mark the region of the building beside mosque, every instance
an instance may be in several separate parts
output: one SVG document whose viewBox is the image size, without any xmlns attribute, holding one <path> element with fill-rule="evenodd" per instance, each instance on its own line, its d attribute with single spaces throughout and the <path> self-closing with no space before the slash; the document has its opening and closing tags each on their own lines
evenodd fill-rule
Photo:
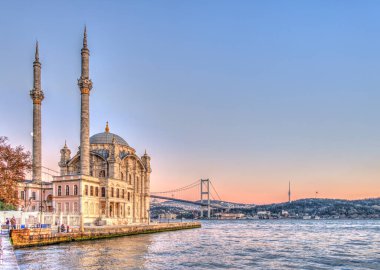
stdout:
<svg viewBox="0 0 380 270">
<path fill-rule="evenodd" d="M 25 211 L 53 212 L 60 215 L 73 216 L 80 216 L 83 222 L 89 224 L 98 222 L 102 220 L 109 224 L 148 223 L 150 202 L 150 175 L 151 171 L 150 158 L 146 153 L 140 157 L 136 154 L 136 150 L 127 143 L 121 136 L 111 133 L 107 122 L 104 132 L 98 133 L 90 137 L 89 118 L 90 95 L 92 88 L 92 82 L 89 75 L 89 50 L 87 44 L 87 34 L 85 28 L 83 40 L 83 47 L 81 51 L 81 75 L 78 81 L 81 99 L 80 130 L 80 146 L 78 152 L 73 154 L 65 142 L 60 152 L 60 159 L 58 164 L 60 168 L 60 175 L 54 177 L 52 182 L 43 181 L 41 175 L 42 169 L 41 160 L 41 106 L 44 94 L 41 88 L 41 66 L 39 59 L 38 42 L 36 46 L 35 60 L 33 65 L 34 71 L 34 85 L 30 93 L 33 103 L 33 159 L 32 180 L 22 180 L 18 184 L 19 207 Z"/>
</svg>

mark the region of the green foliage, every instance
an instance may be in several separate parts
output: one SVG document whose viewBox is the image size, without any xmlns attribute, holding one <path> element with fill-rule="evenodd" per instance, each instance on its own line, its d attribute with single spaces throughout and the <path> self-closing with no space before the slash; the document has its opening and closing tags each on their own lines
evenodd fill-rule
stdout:
<svg viewBox="0 0 380 270">
<path fill-rule="evenodd" d="M 6 204 L 0 201 L 0 211 L 5 211 L 16 210 L 15 206 L 14 206 L 10 204 Z"/>
</svg>

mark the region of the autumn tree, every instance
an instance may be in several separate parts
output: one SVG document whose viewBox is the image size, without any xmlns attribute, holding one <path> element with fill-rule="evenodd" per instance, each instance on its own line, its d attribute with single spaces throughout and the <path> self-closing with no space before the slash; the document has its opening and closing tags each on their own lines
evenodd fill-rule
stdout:
<svg viewBox="0 0 380 270">
<path fill-rule="evenodd" d="M 25 173 L 31 170 L 32 165 L 30 152 L 24 150 L 24 146 L 20 146 L 12 147 L 8 142 L 8 138 L 6 137 L 0 136 L 0 202 L 7 204 L 17 205 L 18 198 L 17 195 L 17 181 L 25 179 Z"/>
</svg>

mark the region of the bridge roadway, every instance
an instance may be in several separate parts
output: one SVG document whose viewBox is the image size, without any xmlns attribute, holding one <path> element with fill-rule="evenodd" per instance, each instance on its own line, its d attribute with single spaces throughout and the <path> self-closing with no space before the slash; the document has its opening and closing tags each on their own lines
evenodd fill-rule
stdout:
<svg viewBox="0 0 380 270">
<path fill-rule="evenodd" d="M 181 202 L 186 203 L 193 204 L 201 206 L 208 206 L 208 204 L 206 203 L 190 201 L 190 200 L 179 199 L 177 198 L 168 197 L 156 195 L 151 194 L 150 197 L 153 198 L 168 200 Z M 219 205 L 210 204 L 210 207 L 213 208 L 224 209 L 228 209 L 228 207 L 224 207 Z"/>
</svg>

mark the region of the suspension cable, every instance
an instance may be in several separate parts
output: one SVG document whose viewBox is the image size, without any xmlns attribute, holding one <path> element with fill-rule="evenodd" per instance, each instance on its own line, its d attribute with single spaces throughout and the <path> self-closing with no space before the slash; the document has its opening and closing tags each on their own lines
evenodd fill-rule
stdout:
<svg viewBox="0 0 380 270">
<path fill-rule="evenodd" d="M 171 190 L 158 192 L 151 192 L 152 194 L 165 193 L 171 193 L 181 191 L 187 190 L 188 189 L 193 188 L 199 185 L 199 181 L 198 180 L 186 186 Z"/>
<path fill-rule="evenodd" d="M 210 181 L 212 188 L 215 192 L 219 200 L 222 201 L 219 195 L 211 181 Z"/>
</svg>

